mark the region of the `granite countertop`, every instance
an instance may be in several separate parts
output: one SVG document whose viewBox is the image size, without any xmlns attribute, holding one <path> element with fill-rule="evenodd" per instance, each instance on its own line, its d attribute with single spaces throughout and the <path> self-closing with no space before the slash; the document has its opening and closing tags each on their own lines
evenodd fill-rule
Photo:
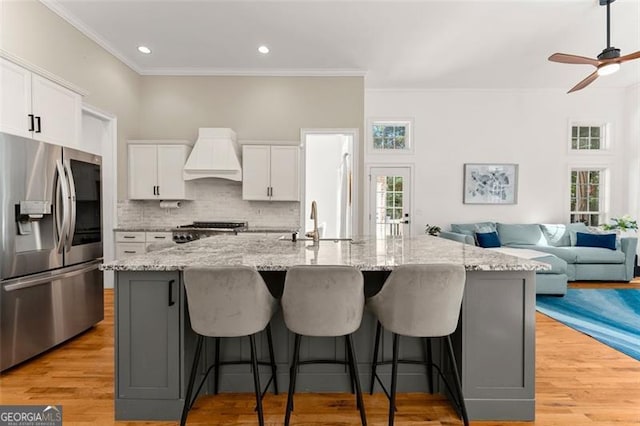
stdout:
<svg viewBox="0 0 640 426">
<path fill-rule="evenodd" d="M 463 264 L 467 271 L 538 271 L 551 269 L 548 264 L 508 255 L 428 235 L 405 238 L 394 237 L 383 240 L 367 237 L 350 240 L 324 240 L 315 245 L 312 241 L 300 240 L 296 242 L 281 239 L 277 236 L 265 236 L 245 233 L 237 235 L 219 235 L 157 251 L 103 264 L 101 270 L 126 271 L 169 271 L 182 270 L 187 266 L 247 265 L 262 271 L 283 271 L 292 266 L 303 264 L 336 265 L 353 265 L 364 271 L 392 270 L 395 265 L 417 263 L 448 263 Z"/>
<path fill-rule="evenodd" d="M 159 225 L 153 226 L 147 226 L 142 225 L 138 226 L 120 227 L 112 229 L 116 232 L 172 232 L 178 228 L 174 226 L 166 226 L 168 225 L 163 226 Z"/>
</svg>

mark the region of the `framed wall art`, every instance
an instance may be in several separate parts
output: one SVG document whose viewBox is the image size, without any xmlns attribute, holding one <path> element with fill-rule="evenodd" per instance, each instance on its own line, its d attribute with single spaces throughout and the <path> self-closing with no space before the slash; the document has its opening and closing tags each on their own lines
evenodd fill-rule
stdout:
<svg viewBox="0 0 640 426">
<path fill-rule="evenodd" d="M 464 165 L 464 185 L 463 204 L 517 204 L 517 198 L 518 164 L 472 164 L 468 163 Z"/>
</svg>

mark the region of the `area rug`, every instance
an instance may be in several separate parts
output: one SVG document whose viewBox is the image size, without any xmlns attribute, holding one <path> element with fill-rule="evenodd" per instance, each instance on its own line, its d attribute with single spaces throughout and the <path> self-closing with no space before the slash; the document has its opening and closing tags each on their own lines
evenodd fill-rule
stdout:
<svg viewBox="0 0 640 426">
<path fill-rule="evenodd" d="M 538 295 L 536 305 L 538 311 L 590 336 L 603 343 L 640 361 L 640 289 L 569 289 L 564 297 Z"/>
</svg>

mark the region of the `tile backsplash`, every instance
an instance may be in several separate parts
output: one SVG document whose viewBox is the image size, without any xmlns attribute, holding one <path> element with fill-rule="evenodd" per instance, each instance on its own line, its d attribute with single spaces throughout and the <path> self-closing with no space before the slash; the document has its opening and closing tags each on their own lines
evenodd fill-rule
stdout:
<svg viewBox="0 0 640 426">
<path fill-rule="evenodd" d="M 247 221 L 250 227 L 279 227 L 287 229 L 299 229 L 300 217 L 300 202 L 242 201 L 242 183 L 221 179 L 202 179 L 193 181 L 195 196 L 195 200 L 181 202 L 181 207 L 177 209 L 162 209 L 158 200 L 124 200 L 118 201 L 117 212 L 117 227 L 156 226 L 173 226 L 186 224 L 196 221 Z"/>
</svg>

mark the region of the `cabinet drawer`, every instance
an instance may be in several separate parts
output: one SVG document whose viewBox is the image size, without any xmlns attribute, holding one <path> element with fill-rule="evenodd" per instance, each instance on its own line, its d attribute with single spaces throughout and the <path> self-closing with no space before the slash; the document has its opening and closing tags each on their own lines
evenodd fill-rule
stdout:
<svg viewBox="0 0 640 426">
<path fill-rule="evenodd" d="M 146 243 L 163 242 L 168 242 L 172 241 L 172 233 L 170 232 L 146 232 Z"/>
<path fill-rule="evenodd" d="M 145 242 L 145 232 L 128 232 L 120 231 L 115 233 L 115 241 L 118 242 L 141 242 L 141 243 Z"/>
<path fill-rule="evenodd" d="M 128 257 L 146 253 L 146 244 L 143 242 L 139 243 L 120 243 L 116 244 L 116 259 L 123 259 Z"/>
</svg>

